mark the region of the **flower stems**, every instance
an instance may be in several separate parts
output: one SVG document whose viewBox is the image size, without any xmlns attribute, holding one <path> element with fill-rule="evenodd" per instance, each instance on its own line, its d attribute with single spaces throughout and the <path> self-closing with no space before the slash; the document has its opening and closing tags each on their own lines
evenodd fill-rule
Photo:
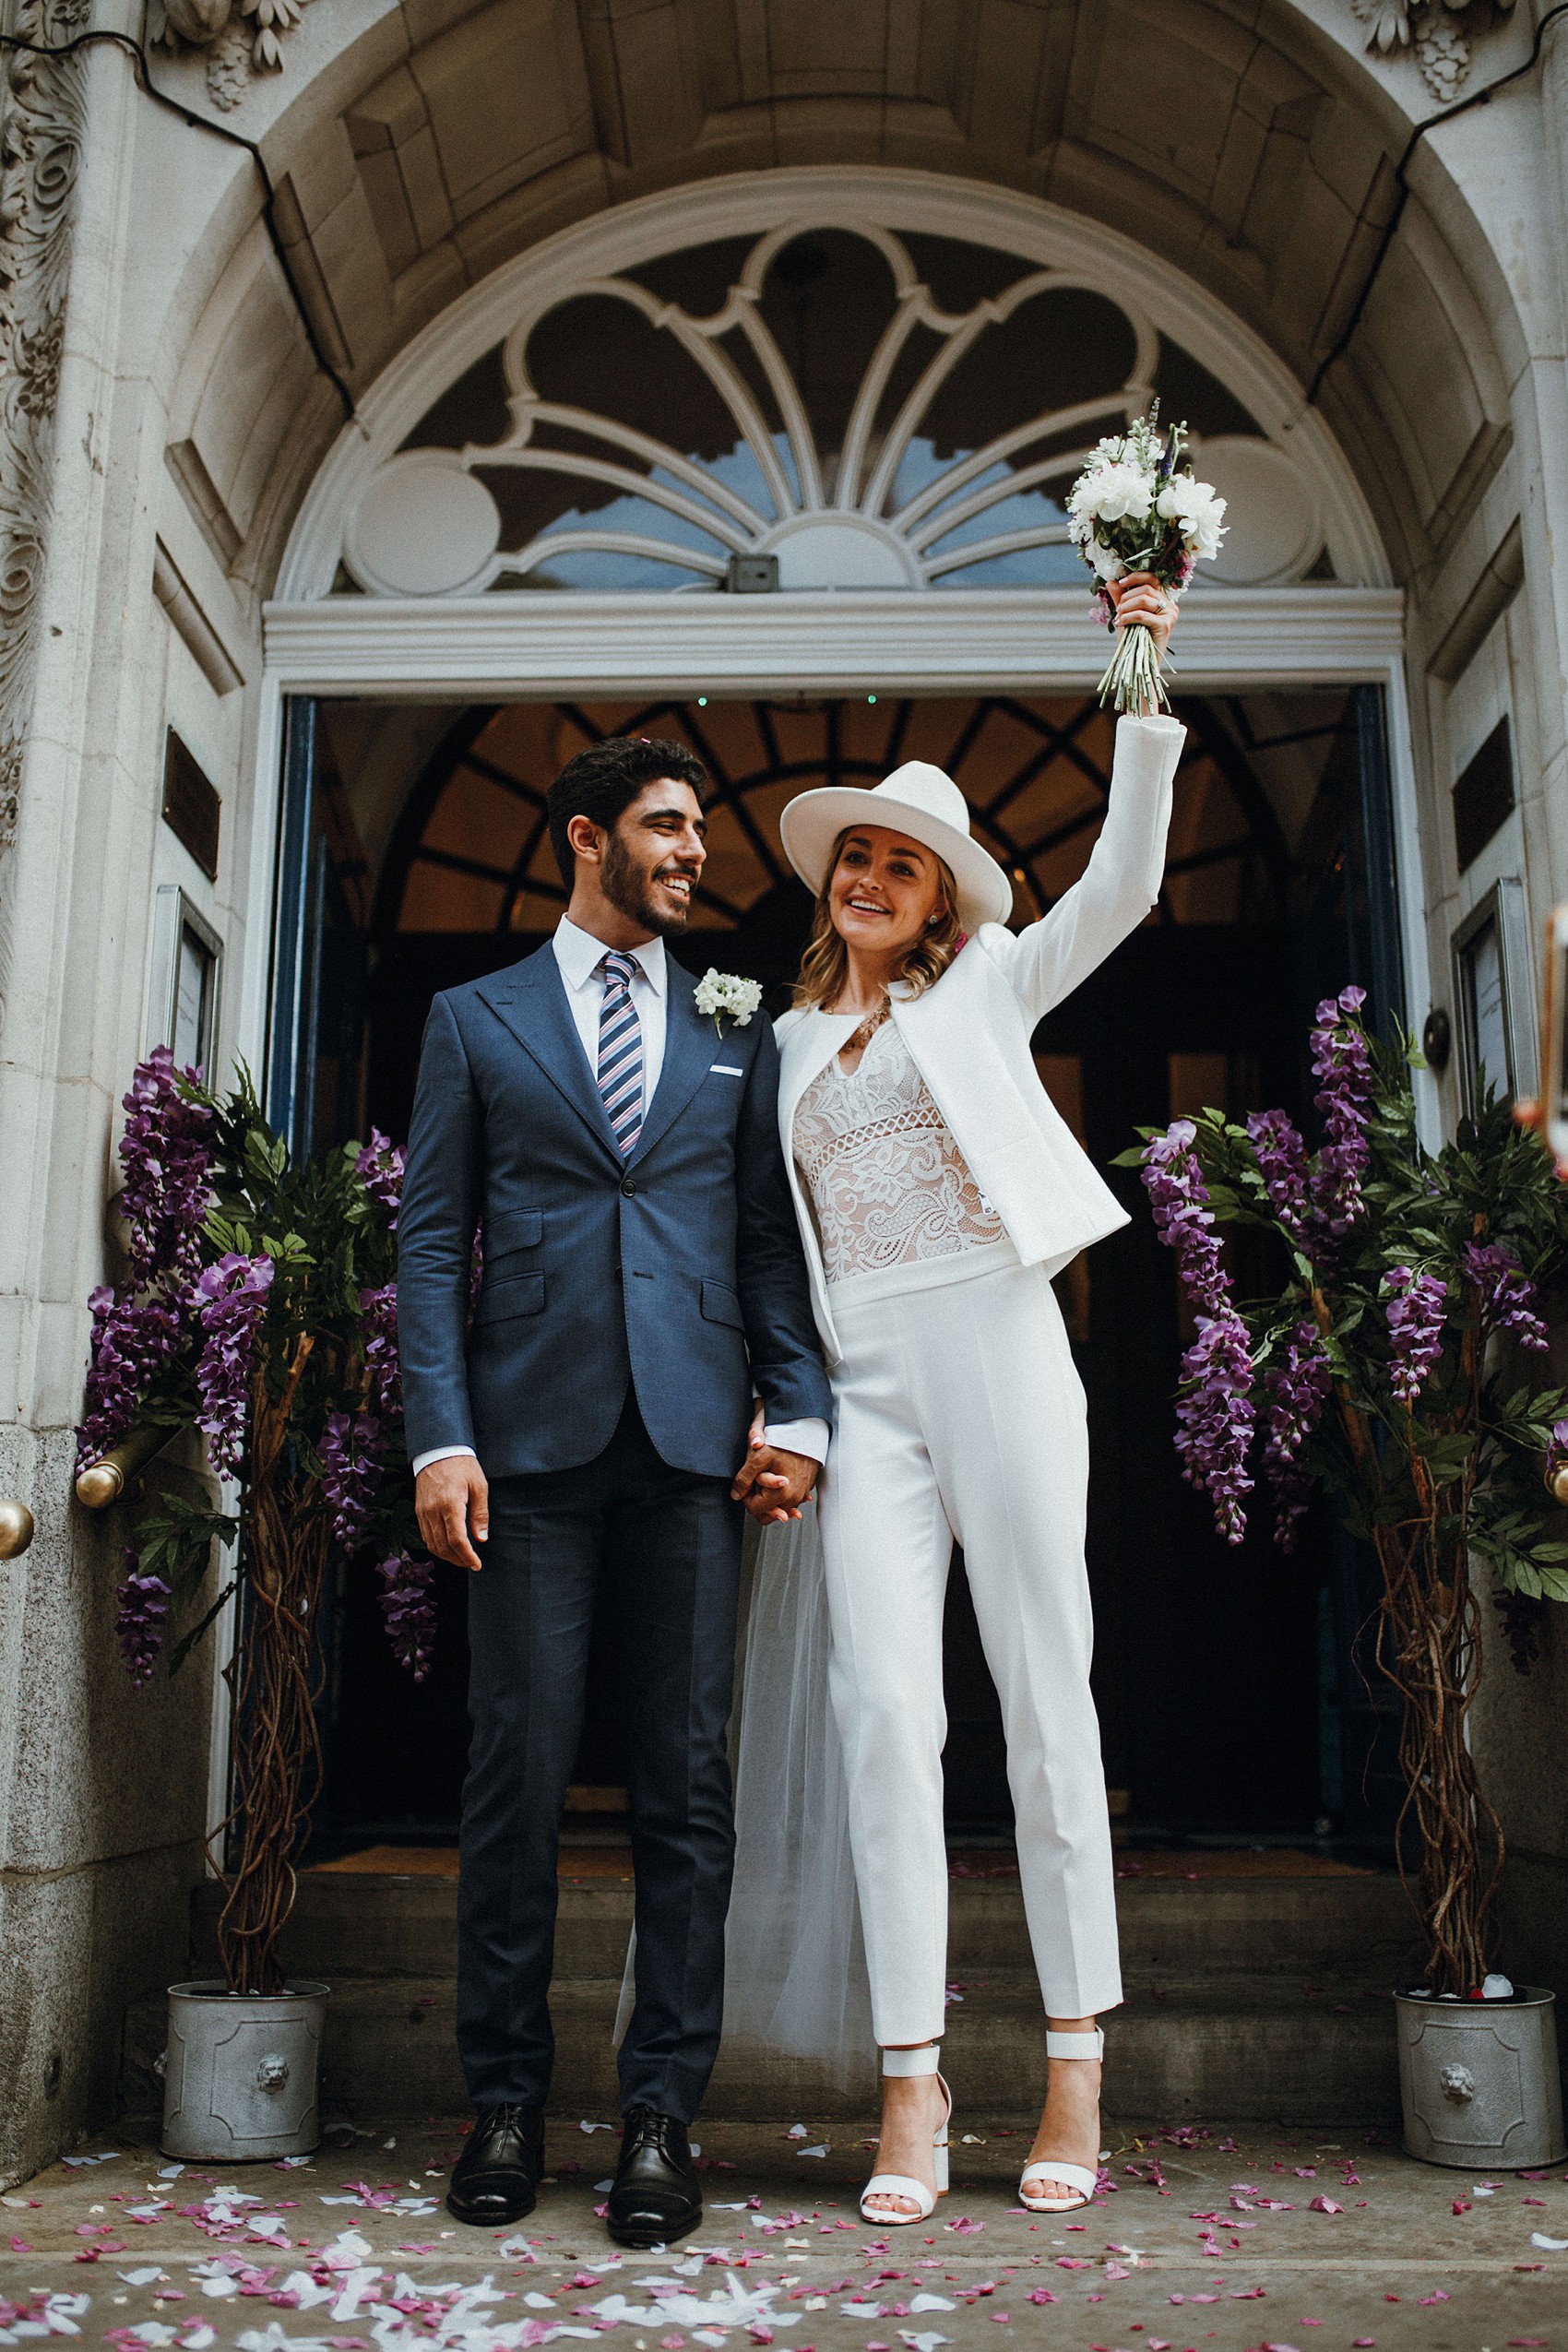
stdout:
<svg viewBox="0 0 1568 2352">
<path fill-rule="evenodd" d="M 1151 630 L 1144 624 L 1130 621 L 1121 632 L 1116 650 L 1099 682 L 1098 693 L 1101 707 L 1111 704 L 1117 714 L 1153 715 L 1170 707 L 1161 672 L 1160 656 Z"/>
</svg>

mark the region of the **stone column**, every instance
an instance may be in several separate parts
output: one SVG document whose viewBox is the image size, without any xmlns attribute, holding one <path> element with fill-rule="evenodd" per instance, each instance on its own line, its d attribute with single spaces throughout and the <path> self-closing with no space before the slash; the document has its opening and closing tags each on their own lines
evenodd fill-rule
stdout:
<svg viewBox="0 0 1568 2352">
<path fill-rule="evenodd" d="M 130 180 L 137 139 L 157 132 L 125 52 L 97 44 L 64 57 L 5 52 L 0 68 L 0 1489 L 29 1503 L 39 1531 L 31 1551 L 0 1569 L 0 2184 L 18 2179 L 113 2114 L 121 2017 L 128 2000 L 184 1972 L 187 1888 L 201 1866 L 208 1712 L 204 1670 L 135 1696 L 114 1654 L 115 1530 L 88 1519 L 72 1499 L 73 1441 L 87 1342 L 86 1293 L 106 1273 L 105 1210 L 113 1110 L 138 1045 L 148 915 L 147 848 L 157 822 L 145 748 L 162 677 L 147 659 L 152 555 L 143 388 L 116 382 L 137 231 Z M 5 29 L 56 48 L 88 27 L 90 0 L 11 0 Z"/>
</svg>

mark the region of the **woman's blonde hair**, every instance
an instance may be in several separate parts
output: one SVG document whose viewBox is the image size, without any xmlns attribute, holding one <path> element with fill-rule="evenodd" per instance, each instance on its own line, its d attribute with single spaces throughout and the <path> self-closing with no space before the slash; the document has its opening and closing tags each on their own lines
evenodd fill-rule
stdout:
<svg viewBox="0 0 1568 2352">
<path fill-rule="evenodd" d="M 835 1003 L 848 981 L 847 945 L 832 922 L 830 893 L 832 880 L 847 838 L 858 827 L 847 827 L 836 839 L 817 897 L 812 927 L 792 998 L 797 1008 L 813 1008 Z M 918 996 L 941 978 L 956 955 L 964 935 L 957 911 L 957 886 L 947 862 L 936 856 L 943 898 L 932 925 L 909 950 L 900 975 L 910 996 Z"/>
</svg>

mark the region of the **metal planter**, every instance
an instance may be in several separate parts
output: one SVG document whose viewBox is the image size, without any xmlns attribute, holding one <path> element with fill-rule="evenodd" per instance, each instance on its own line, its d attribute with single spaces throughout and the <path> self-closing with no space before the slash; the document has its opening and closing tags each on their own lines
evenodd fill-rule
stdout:
<svg viewBox="0 0 1568 2352">
<path fill-rule="evenodd" d="M 1532 2168 L 1562 2161 L 1564 2152 L 1562 2092 L 1554 2022 L 1554 1994 L 1542 1989 L 1521 1985 L 1511 2001 L 1466 2002 L 1417 1998 L 1396 1991 L 1405 2149 L 1413 2157 L 1471 2171 Z"/>
<path fill-rule="evenodd" d="M 313 2153 L 320 2143 L 317 2081 L 328 1987 L 304 1981 L 274 1997 L 229 1993 L 220 1982 L 191 1981 L 170 1987 L 162 2150 L 172 2158 L 224 2161 L 257 2160 Z"/>
</svg>

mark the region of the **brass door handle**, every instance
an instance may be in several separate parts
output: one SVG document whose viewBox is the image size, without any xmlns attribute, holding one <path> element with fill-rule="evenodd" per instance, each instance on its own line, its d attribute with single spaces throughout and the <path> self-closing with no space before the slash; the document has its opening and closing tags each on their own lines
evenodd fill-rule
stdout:
<svg viewBox="0 0 1568 2352">
<path fill-rule="evenodd" d="M 26 1552 L 33 1540 L 35 1525 L 31 1512 L 22 1502 L 14 1498 L 0 1499 L 0 1561 L 15 1558 Z"/>
</svg>

